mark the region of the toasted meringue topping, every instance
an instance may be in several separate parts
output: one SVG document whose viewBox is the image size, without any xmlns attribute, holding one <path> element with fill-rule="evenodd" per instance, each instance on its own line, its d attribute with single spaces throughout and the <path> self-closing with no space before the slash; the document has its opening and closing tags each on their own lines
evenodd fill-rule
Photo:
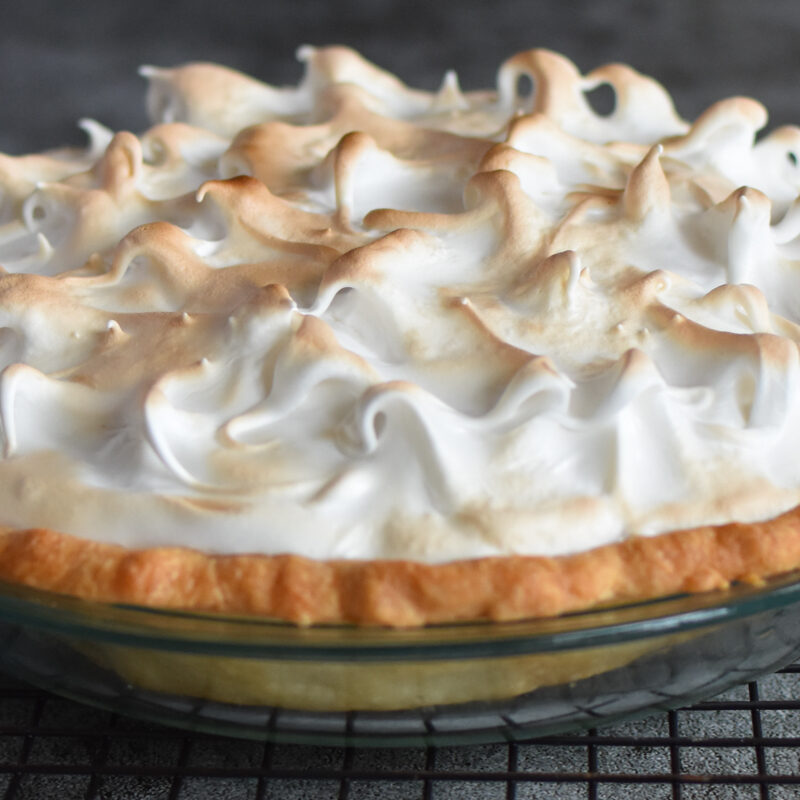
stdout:
<svg viewBox="0 0 800 800">
<path fill-rule="evenodd" d="M 565 554 L 683 527 L 769 518 L 800 503 L 800 169 L 800 128 L 783 128 L 755 142 L 767 114 L 757 102 L 737 97 L 713 105 L 692 126 L 679 118 L 661 85 L 619 64 L 584 75 L 563 57 L 539 49 L 516 55 L 500 67 L 495 91 L 463 92 L 453 72 L 435 93 L 413 90 L 344 47 L 300 50 L 307 72 L 297 88 L 276 88 L 220 67 L 199 63 L 175 69 L 144 68 L 153 127 L 140 137 L 84 122 L 91 143 L 84 151 L 0 158 L 0 525 L 24 528 L 39 526 L 128 546 L 181 545 L 217 552 L 295 553 L 316 558 L 397 558 L 440 561 L 500 554 Z M 616 107 L 607 117 L 594 113 L 585 95 L 602 83 L 615 89 Z"/>
</svg>

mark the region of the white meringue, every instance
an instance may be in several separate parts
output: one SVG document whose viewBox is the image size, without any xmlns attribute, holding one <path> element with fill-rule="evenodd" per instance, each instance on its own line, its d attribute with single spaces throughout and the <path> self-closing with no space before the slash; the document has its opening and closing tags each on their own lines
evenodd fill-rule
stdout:
<svg viewBox="0 0 800 800">
<path fill-rule="evenodd" d="M 435 562 L 499 554 L 569 554 L 637 535 L 649 536 L 682 527 L 770 518 L 800 503 L 800 167 L 800 129 L 783 128 L 755 143 L 767 112 L 756 102 L 739 97 L 717 103 L 690 126 L 678 117 L 664 88 L 627 67 L 610 64 L 583 77 L 569 61 L 545 50 L 518 54 L 500 67 L 496 91 L 463 92 L 451 73 L 436 94 L 413 90 L 345 48 L 302 49 L 307 74 L 296 88 L 274 88 L 221 67 L 199 64 L 168 70 L 145 68 L 154 127 L 139 137 L 87 123 L 92 142 L 85 151 L 0 159 L 0 280 L 0 524 L 20 528 L 39 526 L 132 547 L 182 545 L 219 553 L 295 553 L 315 558 L 402 558 Z M 595 114 L 584 95 L 604 82 L 616 90 L 616 107 L 608 117 Z M 518 93 L 522 75 L 534 82 L 530 98 Z"/>
</svg>

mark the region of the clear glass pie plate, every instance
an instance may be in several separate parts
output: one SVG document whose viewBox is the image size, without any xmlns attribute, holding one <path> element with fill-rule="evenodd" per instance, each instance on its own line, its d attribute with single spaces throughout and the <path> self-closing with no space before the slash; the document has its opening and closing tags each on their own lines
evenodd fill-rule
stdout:
<svg viewBox="0 0 800 800">
<path fill-rule="evenodd" d="M 270 620 L 189 613 L 94 603 L 0 583 L 0 669 L 48 690 L 118 712 L 191 729 L 257 739 L 324 744 L 402 745 L 512 740 L 596 726 L 692 702 L 787 664 L 800 652 L 800 574 L 794 573 L 757 586 L 736 586 L 727 591 L 670 598 L 542 620 L 497 624 L 454 624 L 407 630 L 329 626 L 302 628 Z"/>
</svg>

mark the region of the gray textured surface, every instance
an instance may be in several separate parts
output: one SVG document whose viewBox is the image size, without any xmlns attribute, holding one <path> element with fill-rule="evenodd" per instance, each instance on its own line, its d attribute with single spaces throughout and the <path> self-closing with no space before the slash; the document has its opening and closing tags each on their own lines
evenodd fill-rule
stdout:
<svg viewBox="0 0 800 800">
<path fill-rule="evenodd" d="M 609 61 L 625 61 L 662 81 L 674 95 L 680 113 L 692 118 L 711 102 L 734 93 L 757 96 L 770 108 L 774 125 L 800 120 L 798 76 L 800 69 L 800 5 L 794 0 L 673 0 L 664 3 L 651 0 L 574 0 L 567 2 L 460 0 L 456 3 L 434 3 L 429 0 L 304 0 L 280 3 L 248 0 L 221 3 L 187 0 L 108 3 L 100 0 L 54 4 L 45 0 L 27 0 L 23 3 L 4 3 L 0 15 L 0 151 L 17 153 L 82 141 L 74 122 L 82 116 L 93 117 L 112 127 L 140 130 L 146 125 L 142 102 L 143 82 L 135 71 L 142 62 L 167 66 L 191 60 L 216 60 L 276 83 L 295 82 L 301 73 L 292 56 L 298 44 L 347 43 L 415 85 L 435 88 L 446 70 L 455 67 L 467 89 L 492 85 L 497 64 L 516 51 L 540 45 L 564 52 L 584 70 Z"/>
</svg>

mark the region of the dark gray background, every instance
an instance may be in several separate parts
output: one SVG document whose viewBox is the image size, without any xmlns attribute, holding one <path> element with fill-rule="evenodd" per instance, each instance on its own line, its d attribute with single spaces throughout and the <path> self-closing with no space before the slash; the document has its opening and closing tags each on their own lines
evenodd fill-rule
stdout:
<svg viewBox="0 0 800 800">
<path fill-rule="evenodd" d="M 143 109 L 144 82 L 135 71 L 142 62 L 168 67 L 191 59 L 222 62 L 274 83 L 294 83 L 302 73 L 293 56 L 298 44 L 348 43 L 412 84 L 435 89 L 446 69 L 456 68 L 465 88 L 492 87 L 497 64 L 515 51 L 541 45 L 567 54 L 584 71 L 611 60 L 624 61 L 661 80 L 674 95 L 679 112 L 691 118 L 716 99 L 735 93 L 759 97 L 771 110 L 771 126 L 800 120 L 800 2 L 796 0 L 570 0 L 538 2 L 522 0 L 435 2 L 431 0 L 300 0 L 296 2 L 169 0 L 62 2 L 0 0 L 0 151 L 18 153 L 83 141 L 74 124 L 81 116 L 93 117 L 115 129 L 143 130 L 147 123 Z"/>
</svg>

